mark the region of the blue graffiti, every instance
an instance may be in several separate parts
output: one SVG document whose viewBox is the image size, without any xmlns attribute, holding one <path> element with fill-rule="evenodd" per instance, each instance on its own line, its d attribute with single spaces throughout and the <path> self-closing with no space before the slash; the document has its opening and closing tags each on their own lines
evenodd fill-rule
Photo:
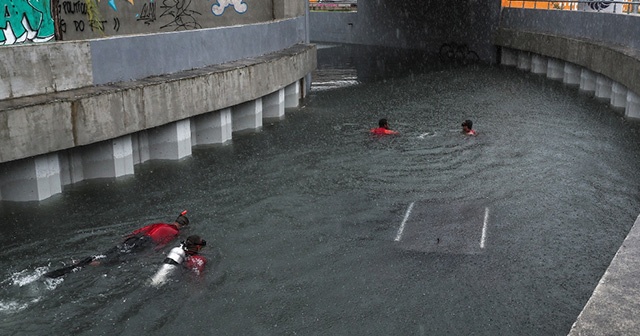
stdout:
<svg viewBox="0 0 640 336">
<path fill-rule="evenodd" d="M 246 3 L 242 0 L 217 0 L 217 4 L 212 5 L 212 13 L 217 16 L 221 16 L 225 10 L 229 6 L 233 6 L 234 10 L 238 13 L 242 14 L 246 11 L 248 7 Z"/>
<path fill-rule="evenodd" d="M 54 19 L 53 21 L 50 5 L 50 0 L 0 0 L 0 9 L 5 20 L 0 19 L 0 44 L 5 45 L 27 42 L 43 42 L 51 40 L 54 36 Z"/>
</svg>

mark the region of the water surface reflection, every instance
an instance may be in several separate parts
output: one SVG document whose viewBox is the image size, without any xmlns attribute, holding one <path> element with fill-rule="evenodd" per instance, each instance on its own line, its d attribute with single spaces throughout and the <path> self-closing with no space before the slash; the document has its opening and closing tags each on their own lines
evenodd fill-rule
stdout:
<svg viewBox="0 0 640 336">
<path fill-rule="evenodd" d="M 437 64 L 426 59 L 424 67 L 410 67 L 418 58 L 393 51 L 394 59 L 340 47 L 319 50 L 319 78 L 353 80 L 353 84 L 325 90 L 316 85 L 302 108 L 288 112 L 284 120 L 265 124 L 262 131 L 235 137 L 230 145 L 195 149 L 191 158 L 177 162 L 149 162 L 137 167 L 135 177 L 116 181 L 88 181 L 69 187 L 63 194 L 41 203 L 16 204 L 2 203 L 0 298 L 0 332 L 8 334 L 164 334 L 177 333 L 239 335 L 303 334 L 308 335 L 424 334 L 543 335 L 567 333 L 638 215 L 640 180 L 637 164 L 640 158 L 638 125 L 629 123 L 607 105 L 553 81 L 517 70 L 486 66 L 464 67 Z M 210 242 L 206 252 L 213 262 L 203 279 L 181 275 L 158 291 L 145 285 L 163 258 L 159 253 L 149 253 L 119 267 L 86 269 L 55 283 L 40 279 L 37 274 L 75 258 L 104 250 L 134 228 L 156 220 L 171 220 L 183 207 L 190 210 L 192 225 L 183 235 L 198 233 Z M 374 139 L 366 132 L 385 116 L 401 136 Z M 480 135 L 472 139 L 459 134 L 461 120 L 472 119 Z M 400 242 L 394 240 L 405 216 L 407 228 Z M 487 211 L 485 247 L 478 248 Z"/>
</svg>

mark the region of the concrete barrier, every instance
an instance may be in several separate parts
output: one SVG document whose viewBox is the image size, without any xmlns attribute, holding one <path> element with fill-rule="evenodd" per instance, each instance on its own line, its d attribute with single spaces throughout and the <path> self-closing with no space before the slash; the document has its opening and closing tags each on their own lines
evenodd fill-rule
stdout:
<svg viewBox="0 0 640 336">
<path fill-rule="evenodd" d="M 21 201 L 42 200 L 61 192 L 62 186 L 92 178 L 114 178 L 133 174 L 135 165 L 152 159 L 177 160 L 191 155 L 191 146 L 228 142 L 233 132 L 259 129 L 262 125 L 264 100 L 268 100 L 269 118 L 282 118 L 286 107 L 297 107 L 310 73 L 316 66 L 316 49 L 314 45 L 297 45 L 288 49 L 259 57 L 133 82 L 86 88 L 34 97 L 25 97 L 0 101 L 0 160 L 6 163 L 0 164 L 0 200 Z"/>
</svg>

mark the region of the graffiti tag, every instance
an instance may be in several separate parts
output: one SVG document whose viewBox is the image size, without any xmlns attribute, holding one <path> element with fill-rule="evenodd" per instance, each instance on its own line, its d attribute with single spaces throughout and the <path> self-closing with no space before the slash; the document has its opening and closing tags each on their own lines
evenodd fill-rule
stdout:
<svg viewBox="0 0 640 336">
<path fill-rule="evenodd" d="M 54 22 L 51 13 L 50 3 L 49 0 L 0 0 L 0 8 L 5 17 L 0 20 L 0 45 L 10 45 L 18 43 L 31 42 L 45 42 L 51 40 L 54 36 Z"/>
<path fill-rule="evenodd" d="M 246 11 L 248 7 L 246 3 L 242 0 L 217 0 L 217 4 L 212 5 L 212 13 L 217 16 L 219 16 L 223 14 L 225 10 L 228 6 L 233 6 L 234 10 L 238 13 L 242 14 Z"/>
<path fill-rule="evenodd" d="M 138 16 L 137 21 L 142 21 L 146 24 L 149 25 L 156 20 L 156 4 L 155 2 L 151 2 L 143 5 L 142 9 L 139 15 Z"/>
<path fill-rule="evenodd" d="M 163 29 L 169 27 L 175 27 L 174 30 L 180 30 L 197 29 L 202 27 L 197 21 L 193 14 L 201 15 L 201 13 L 189 9 L 192 0 L 164 0 L 161 8 L 165 10 L 159 17 L 172 17 L 171 21 L 159 28 Z"/>
</svg>

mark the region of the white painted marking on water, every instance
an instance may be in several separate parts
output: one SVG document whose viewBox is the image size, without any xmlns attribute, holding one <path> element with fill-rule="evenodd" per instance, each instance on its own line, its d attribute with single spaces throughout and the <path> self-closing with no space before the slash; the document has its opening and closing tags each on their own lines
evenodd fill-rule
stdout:
<svg viewBox="0 0 640 336">
<path fill-rule="evenodd" d="M 401 238 L 404 230 L 405 225 L 408 219 L 413 207 L 415 202 L 412 202 L 408 208 L 406 212 L 403 220 L 401 224 L 395 239 L 395 241 L 400 241 Z"/>
<path fill-rule="evenodd" d="M 488 207 L 486 207 L 485 210 L 483 225 L 481 239 L 480 244 L 480 248 L 483 249 L 485 247 L 487 230 L 488 221 L 489 211 Z"/>
</svg>

